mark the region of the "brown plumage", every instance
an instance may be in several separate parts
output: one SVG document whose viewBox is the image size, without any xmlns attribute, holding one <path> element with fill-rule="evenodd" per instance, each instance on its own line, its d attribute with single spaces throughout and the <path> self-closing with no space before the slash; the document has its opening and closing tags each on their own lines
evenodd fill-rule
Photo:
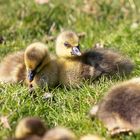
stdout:
<svg viewBox="0 0 140 140">
<path fill-rule="evenodd" d="M 96 71 L 100 71 L 103 74 L 109 75 L 112 74 L 117 74 L 115 73 L 122 74 L 130 74 L 134 67 L 134 65 L 132 61 L 128 58 L 127 57 L 122 55 L 116 51 L 111 49 L 96 47 L 94 47 L 94 48 L 90 50 L 83 53 L 82 58 L 83 63 L 90 65 L 94 67 L 95 67 Z"/>
<path fill-rule="evenodd" d="M 60 127 L 56 127 L 54 128 L 49 130 L 44 136 L 42 140 L 76 140 L 77 139 L 74 133 L 70 130 L 66 128 Z"/>
<path fill-rule="evenodd" d="M 24 51 L 19 51 L 21 52 L 17 52 L 9 54 L 1 61 L 0 66 L 0 82 L 5 83 L 11 83 L 24 82 L 25 78 L 26 78 L 26 74 L 24 62 Z"/>
<path fill-rule="evenodd" d="M 17 126 L 15 132 L 15 137 L 17 138 L 21 138 L 28 137 L 34 135 L 41 137 L 44 135 L 47 129 L 43 122 L 38 118 L 32 117 L 27 117 L 23 119 L 19 121 L 19 122 Z"/>
<path fill-rule="evenodd" d="M 32 83 L 33 86 L 37 86 L 44 87 L 47 85 L 47 86 L 52 87 L 58 84 L 58 65 L 56 60 L 50 56 L 50 55 L 47 48 L 43 43 L 37 42 L 35 43 L 33 43 L 26 48 L 24 55 L 24 59 L 26 67 L 28 78 L 27 76 L 28 81 Z"/>
<path fill-rule="evenodd" d="M 112 88 L 99 104 L 93 107 L 90 112 L 91 117 L 97 116 L 105 125 L 112 135 L 114 135 L 123 132 L 131 131 L 135 133 L 139 132 L 140 130 L 140 78 L 135 78 L 128 81 L 122 83 Z"/>
</svg>

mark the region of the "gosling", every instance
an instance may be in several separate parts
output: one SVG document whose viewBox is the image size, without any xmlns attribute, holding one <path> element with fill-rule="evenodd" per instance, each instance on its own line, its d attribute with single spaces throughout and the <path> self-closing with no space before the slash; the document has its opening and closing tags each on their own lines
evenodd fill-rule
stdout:
<svg viewBox="0 0 140 140">
<path fill-rule="evenodd" d="M 123 73 L 129 73 L 131 72 L 133 68 L 133 64 L 130 60 L 125 58 L 118 53 L 108 49 L 97 47 L 83 53 L 80 52 L 79 41 L 79 39 L 76 33 L 72 31 L 65 31 L 61 33 L 57 36 L 56 43 L 56 53 L 58 57 L 59 69 L 59 78 L 60 84 L 67 86 L 79 86 L 83 80 L 91 79 L 93 80 L 104 74 L 107 75 L 114 74 L 118 72 Z"/>
<path fill-rule="evenodd" d="M 140 132 L 140 88 L 140 78 L 135 78 L 119 84 L 109 90 L 107 96 L 104 97 L 101 102 L 93 107 L 90 112 L 90 116 L 93 118 L 96 116 L 103 122 L 105 126 L 108 130 L 111 135 L 116 135 L 120 133 L 127 132 L 132 132 L 136 133 Z"/>
<path fill-rule="evenodd" d="M 47 130 L 46 126 L 44 124 L 39 118 L 33 117 L 26 117 L 19 121 L 18 126 L 17 124 L 15 132 L 15 136 L 14 138 L 10 138 L 7 140 L 42 140 L 42 138 L 46 132 Z"/>
<path fill-rule="evenodd" d="M 27 77 L 28 83 L 31 83 L 33 87 L 39 86 L 40 87 L 45 87 L 47 85 L 49 87 L 53 87 L 57 85 L 58 83 L 58 66 L 57 62 L 53 57 L 52 59 L 47 48 L 47 46 L 42 43 L 38 42 L 35 43 L 33 43 L 26 48 L 24 55 L 24 59 L 27 72 Z"/>
<path fill-rule="evenodd" d="M 56 53 L 58 57 L 59 71 L 59 80 L 60 84 L 69 87 L 77 87 L 82 84 L 82 80 L 93 76 L 98 75 L 98 73 L 95 73 L 95 68 L 86 64 L 83 63 L 81 57 L 82 59 L 82 54 L 80 51 L 79 43 L 79 39 L 76 33 L 72 31 L 65 31 L 61 33 L 60 33 L 57 38 L 56 41 Z"/>
</svg>

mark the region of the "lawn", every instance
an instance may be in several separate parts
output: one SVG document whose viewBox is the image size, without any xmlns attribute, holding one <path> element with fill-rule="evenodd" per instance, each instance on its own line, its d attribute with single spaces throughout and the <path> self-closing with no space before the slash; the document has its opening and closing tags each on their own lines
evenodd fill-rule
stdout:
<svg viewBox="0 0 140 140">
<path fill-rule="evenodd" d="M 121 77 L 116 75 L 111 78 L 103 77 L 93 83 L 89 84 L 85 82 L 81 88 L 77 89 L 56 88 L 51 91 L 55 98 L 47 100 L 43 98 L 43 91 L 39 88 L 36 93 L 37 97 L 35 98 L 28 93 L 28 88 L 19 84 L 9 85 L 0 85 L 0 116 L 7 116 L 11 127 L 11 129 L 7 129 L 0 125 L 0 139 L 3 139 L 9 136 L 13 136 L 13 133 L 18 120 L 26 116 L 35 116 L 39 117 L 45 121 L 49 128 L 59 125 L 67 127 L 71 129 L 79 136 L 89 133 L 98 134 L 104 137 L 108 140 L 140 140 L 140 134 L 130 136 L 126 135 L 121 135 L 117 137 L 111 138 L 108 134 L 102 123 L 98 120 L 91 121 L 88 115 L 88 113 L 92 105 L 96 104 L 106 93 L 111 86 L 117 83 L 139 75 L 140 71 L 140 4 L 140 0 L 70 0 L 72 1 L 64 0 L 51 0 L 45 5 L 35 4 L 34 0 L 0 0 L 0 61 L 6 54 L 24 49 L 32 42 L 39 41 L 45 42 L 48 46 L 51 52 L 55 53 L 54 49 L 55 43 L 54 41 L 46 43 L 46 35 L 53 36 L 57 36 L 60 31 L 64 29 L 71 29 L 77 32 L 84 32 L 86 33 L 85 37 L 80 40 L 81 50 L 85 50 L 93 46 L 95 43 L 100 42 L 104 44 L 108 48 L 113 48 L 121 52 L 125 56 L 130 57 L 134 62 L 136 66 L 131 75 Z"/>
</svg>

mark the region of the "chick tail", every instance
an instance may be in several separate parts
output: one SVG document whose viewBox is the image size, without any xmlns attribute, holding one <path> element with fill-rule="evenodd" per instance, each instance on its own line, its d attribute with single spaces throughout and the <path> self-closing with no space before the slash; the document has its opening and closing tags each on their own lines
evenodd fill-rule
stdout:
<svg viewBox="0 0 140 140">
<path fill-rule="evenodd" d="M 132 62 L 128 59 L 123 59 L 119 61 L 116 63 L 116 72 L 118 72 L 118 73 L 127 75 L 131 73 L 134 68 L 134 66 L 133 62 Z"/>
</svg>

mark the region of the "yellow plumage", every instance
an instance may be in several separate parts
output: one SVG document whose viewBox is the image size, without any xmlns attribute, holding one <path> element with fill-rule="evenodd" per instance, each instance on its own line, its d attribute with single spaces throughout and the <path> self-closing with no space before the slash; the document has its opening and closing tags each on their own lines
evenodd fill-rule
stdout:
<svg viewBox="0 0 140 140">
<path fill-rule="evenodd" d="M 79 44 L 79 39 L 75 32 L 71 31 L 65 31 L 61 33 L 60 32 L 60 36 L 59 34 L 56 41 L 56 53 L 58 57 L 57 62 L 58 60 L 59 68 L 59 81 L 61 85 L 76 87 L 81 85 L 83 79 L 89 79 L 93 77 L 97 77 L 100 73 L 96 72 L 94 67 L 83 63 L 83 57 L 80 51 Z"/>
<path fill-rule="evenodd" d="M 55 59 L 51 57 L 46 46 L 43 43 L 37 42 L 28 46 L 25 51 L 24 58 L 25 63 L 29 82 L 31 78 L 31 82 L 33 86 L 37 86 L 44 87 L 47 85 L 47 86 L 52 87 L 58 84 L 58 65 Z M 30 77 L 31 75 L 29 74 L 33 74 L 33 77 Z"/>
<path fill-rule="evenodd" d="M 44 136 L 42 140 L 77 140 L 77 139 L 74 133 L 70 130 L 66 128 L 60 127 L 57 127 L 50 129 Z"/>
</svg>

